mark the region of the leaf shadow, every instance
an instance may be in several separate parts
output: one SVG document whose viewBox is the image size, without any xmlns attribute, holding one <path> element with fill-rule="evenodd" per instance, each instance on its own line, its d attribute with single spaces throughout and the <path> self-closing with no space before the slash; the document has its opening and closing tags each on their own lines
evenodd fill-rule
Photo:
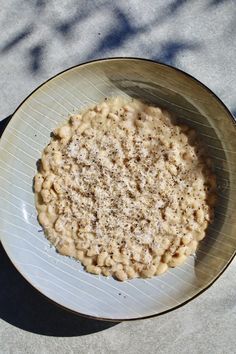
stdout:
<svg viewBox="0 0 236 354">
<path fill-rule="evenodd" d="M 64 19 L 56 19 L 51 23 L 46 24 L 50 30 L 49 34 L 50 38 L 46 38 L 42 41 L 36 41 L 30 49 L 26 48 L 26 55 L 28 62 L 28 68 L 30 73 L 34 75 L 41 73 L 45 59 L 45 54 L 48 50 L 49 40 L 53 37 L 57 36 L 60 41 L 74 41 L 74 36 L 76 33 L 76 40 L 80 40 L 79 29 L 87 19 L 94 15 L 96 11 L 108 11 L 113 20 L 111 23 L 108 33 L 103 36 L 99 31 L 99 40 L 96 44 L 83 59 L 85 60 L 107 56 L 108 51 L 120 49 L 124 43 L 136 40 L 137 36 L 144 34 L 148 36 L 153 27 L 161 28 L 162 24 L 169 20 L 184 7 L 188 0 L 173 0 L 170 4 L 164 5 L 161 11 L 155 12 L 154 18 L 147 24 L 140 24 L 134 23 L 126 11 L 117 3 L 112 4 L 108 2 L 99 4 L 95 3 L 92 9 L 90 2 L 84 2 L 82 6 L 78 4 L 73 10 L 73 16 L 70 11 L 66 14 Z M 177 55 L 181 52 L 188 50 L 192 50 L 196 49 L 195 44 L 182 41 L 177 41 L 173 40 L 162 45 L 159 52 L 151 58 L 174 65 Z M 27 41 L 29 36 L 38 28 L 32 24 L 29 25 L 9 39 L 0 49 L 0 53 L 7 53 L 23 42 Z M 37 17 L 46 9 L 50 2 L 44 0 L 34 0 L 33 4 L 34 11 Z"/>
<path fill-rule="evenodd" d="M 186 51 L 199 49 L 198 48 L 201 46 L 197 43 L 188 42 L 180 41 L 168 41 L 165 43 L 163 43 L 160 49 L 156 54 L 152 56 L 152 59 L 168 64 L 174 66 L 176 63 L 176 59 L 178 55 Z"/>
<path fill-rule="evenodd" d="M 210 4 L 211 8 L 213 6 L 217 6 L 225 3 L 229 1 L 230 0 L 211 0 Z"/>
<path fill-rule="evenodd" d="M 116 48 L 122 45 L 123 42 L 127 39 L 136 34 L 137 34 L 137 31 L 131 24 L 124 12 L 123 12 L 116 8 L 115 17 L 118 23 L 117 26 L 114 26 L 112 31 L 103 38 L 97 50 L 97 54 L 106 50 Z M 138 32 L 141 32 L 140 28 Z"/>
<path fill-rule="evenodd" d="M 89 17 L 91 10 L 88 3 L 85 3 L 83 7 L 81 6 L 78 7 L 74 15 L 69 17 L 64 20 L 59 21 L 53 26 L 54 32 L 55 30 L 57 34 L 63 35 L 64 39 L 69 39 L 73 32 L 75 27 L 76 26 L 82 21 L 87 20 L 85 19 Z M 95 6 L 96 8 L 96 4 L 94 4 Z M 100 8 L 102 8 L 102 4 Z"/>
<path fill-rule="evenodd" d="M 4 54 L 11 50 L 14 47 L 24 40 L 31 34 L 33 30 L 33 26 L 31 25 L 30 25 L 23 30 L 16 34 L 6 42 L 3 46 L 0 51 L 0 53 Z"/>
<path fill-rule="evenodd" d="M 43 44 L 37 44 L 29 49 L 29 66 L 31 73 L 33 73 L 35 74 L 39 72 L 42 66 L 44 50 L 45 49 L 45 45 Z"/>
<path fill-rule="evenodd" d="M 44 9 L 46 7 L 47 3 L 47 1 L 45 0 L 36 0 L 35 3 L 35 7 L 39 9 L 40 11 Z"/>
</svg>

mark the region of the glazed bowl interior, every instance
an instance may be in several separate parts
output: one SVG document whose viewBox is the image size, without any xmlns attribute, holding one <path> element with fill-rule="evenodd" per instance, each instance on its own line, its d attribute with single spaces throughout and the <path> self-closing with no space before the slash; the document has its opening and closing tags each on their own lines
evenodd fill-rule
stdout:
<svg viewBox="0 0 236 354">
<path fill-rule="evenodd" d="M 2 136 L 0 144 L 0 189 L 1 193 L 0 206 L 1 213 L 0 226 L 2 244 L 15 266 L 30 283 L 42 293 L 58 304 L 77 313 L 108 320 L 121 320 L 136 319 L 160 314 L 172 310 L 192 299 L 212 284 L 232 260 L 236 247 L 236 223 L 233 213 L 235 209 L 236 193 L 236 131 L 233 119 L 228 110 L 212 92 L 192 77 L 174 68 L 147 60 L 127 58 L 115 58 L 92 62 L 71 68 L 49 80 L 37 89 L 20 105 Z M 81 265 L 73 259 L 59 255 L 46 239 L 37 220 L 32 187 L 32 182 L 36 169 L 36 163 L 44 146 L 50 141 L 50 132 L 71 113 L 77 112 L 82 108 L 97 103 L 106 97 L 118 95 L 139 98 L 156 105 L 166 108 L 174 114 L 179 122 L 183 122 L 192 127 L 198 132 L 214 164 L 214 170 L 217 177 L 217 188 L 218 198 L 214 222 L 208 228 L 206 237 L 200 244 L 195 256 L 189 257 L 186 263 L 179 267 L 170 270 L 164 275 L 150 279 L 137 279 L 121 283 L 113 279 L 86 273 Z"/>
</svg>

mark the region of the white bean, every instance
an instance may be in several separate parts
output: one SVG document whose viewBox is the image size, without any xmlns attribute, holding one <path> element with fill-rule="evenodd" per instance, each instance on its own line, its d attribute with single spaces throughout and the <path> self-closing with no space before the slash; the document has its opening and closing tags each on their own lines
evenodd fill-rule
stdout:
<svg viewBox="0 0 236 354">
<path fill-rule="evenodd" d="M 44 189 L 50 189 L 54 180 L 55 176 L 55 175 L 50 173 L 50 174 L 47 175 L 44 181 L 42 186 L 43 186 Z"/>
<path fill-rule="evenodd" d="M 39 221 L 42 226 L 47 227 L 51 224 L 50 223 L 47 215 L 45 212 L 40 212 L 38 216 Z"/>
<path fill-rule="evenodd" d="M 103 275 L 108 277 L 110 274 L 110 269 L 107 267 L 102 267 L 102 269 L 101 270 Z"/>
<path fill-rule="evenodd" d="M 54 153 L 53 160 L 55 165 L 57 166 L 61 164 L 62 162 L 62 153 L 59 151 L 58 151 Z"/>
<path fill-rule="evenodd" d="M 158 269 L 153 265 L 152 265 L 148 267 L 147 268 L 142 270 L 141 274 L 143 277 L 147 277 L 147 278 L 151 277 L 156 273 L 156 269 Z"/>
<path fill-rule="evenodd" d="M 204 211 L 202 209 L 198 209 L 196 212 L 196 218 L 199 223 L 202 224 L 204 220 Z"/>
<path fill-rule="evenodd" d="M 84 257 L 82 262 L 84 266 L 88 266 L 92 264 L 92 258 L 90 257 Z"/>
<path fill-rule="evenodd" d="M 123 271 L 125 270 L 120 270 L 115 272 L 115 276 L 118 280 L 123 281 L 127 280 L 127 274 Z"/>
<path fill-rule="evenodd" d="M 51 201 L 51 195 L 49 190 L 47 189 L 42 189 L 41 191 L 41 195 L 44 202 L 47 204 Z"/>
<path fill-rule="evenodd" d="M 185 261 L 187 257 L 186 255 L 178 255 L 180 256 L 176 256 L 172 257 L 171 261 L 168 262 L 168 265 L 171 267 L 175 267 L 180 265 L 185 262 Z"/>
<path fill-rule="evenodd" d="M 41 163 L 44 171 L 46 172 L 50 171 L 50 167 L 51 167 L 48 159 L 46 155 L 43 155 L 41 159 Z"/>
<path fill-rule="evenodd" d="M 163 262 L 165 263 L 169 263 L 171 260 L 172 256 L 170 252 L 166 252 L 163 256 Z"/>
<path fill-rule="evenodd" d="M 160 275 L 167 271 L 168 267 L 166 263 L 160 262 L 159 266 L 157 267 L 156 272 L 155 274 L 158 275 Z"/>
<path fill-rule="evenodd" d="M 59 127 L 58 134 L 61 139 L 62 138 L 69 138 L 71 135 L 71 128 L 67 125 L 64 126 L 60 128 Z"/>
<path fill-rule="evenodd" d="M 58 217 L 57 221 L 56 221 L 54 226 L 56 231 L 61 232 L 64 230 L 65 226 L 64 219 L 63 221 L 62 217 Z"/>
<path fill-rule="evenodd" d="M 137 273 L 135 272 L 134 268 L 130 266 L 126 266 L 125 269 L 125 271 L 128 277 L 129 278 L 131 279 L 137 277 Z"/>
<path fill-rule="evenodd" d="M 99 266 L 103 266 L 105 264 L 105 260 L 108 255 L 108 253 L 106 252 L 102 252 L 98 255 L 97 260 L 97 265 Z"/>
<path fill-rule="evenodd" d="M 86 265 L 86 270 L 90 273 L 92 273 L 98 275 L 101 273 L 101 268 L 97 266 L 92 265 L 88 265 L 87 267 Z"/>
<path fill-rule="evenodd" d="M 39 193 L 41 190 L 44 179 L 42 175 L 39 173 L 37 174 L 36 175 L 34 179 L 34 189 L 36 193 Z"/>
</svg>

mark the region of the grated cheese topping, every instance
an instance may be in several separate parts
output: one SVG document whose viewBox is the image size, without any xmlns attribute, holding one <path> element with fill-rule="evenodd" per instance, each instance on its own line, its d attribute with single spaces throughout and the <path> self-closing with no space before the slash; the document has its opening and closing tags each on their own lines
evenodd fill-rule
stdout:
<svg viewBox="0 0 236 354">
<path fill-rule="evenodd" d="M 157 107 L 149 106 L 136 99 L 126 103 L 123 98 L 113 98 L 78 115 L 71 117 L 69 122 L 54 131 L 54 136 L 42 155 L 41 167 L 35 179 L 36 204 L 39 214 L 39 220 L 44 228 L 46 235 L 60 253 L 79 259 L 87 271 L 97 274 L 112 275 L 121 280 L 137 277 L 147 277 L 160 274 L 169 267 L 182 263 L 186 257 L 195 251 L 198 243 L 205 235 L 205 230 L 212 219 L 216 182 L 215 177 L 205 161 L 204 152 L 192 137 L 194 132 L 189 127 L 176 125 L 168 112 Z"/>
</svg>

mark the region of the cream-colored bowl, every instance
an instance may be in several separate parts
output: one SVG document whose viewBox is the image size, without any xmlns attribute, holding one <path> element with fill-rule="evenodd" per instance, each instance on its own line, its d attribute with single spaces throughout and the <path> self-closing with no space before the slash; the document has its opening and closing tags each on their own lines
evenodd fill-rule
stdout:
<svg viewBox="0 0 236 354">
<path fill-rule="evenodd" d="M 1 241 L 8 255 L 16 267 L 27 280 L 42 293 L 55 302 L 77 313 L 108 320 L 118 320 L 138 319 L 163 313 L 172 310 L 194 298 L 213 283 L 229 264 L 235 254 L 236 244 L 236 220 L 234 216 L 236 197 L 236 131 L 234 119 L 219 99 L 206 87 L 190 76 L 174 68 L 148 60 L 127 58 L 115 58 L 86 63 L 67 70 L 50 79 L 28 96 L 15 112 L 0 141 L 0 229 Z M 202 140 L 207 147 L 209 155 L 213 158 L 218 184 L 218 202 L 214 223 L 208 228 L 207 237 L 202 241 L 195 257 L 190 257 L 184 265 L 170 270 L 164 275 L 150 279 L 136 279 L 122 283 L 113 279 L 86 273 L 81 265 L 73 259 L 59 255 L 46 239 L 37 220 L 31 181 L 36 171 L 36 163 L 44 146 L 50 141 L 50 132 L 71 113 L 78 111 L 85 106 L 99 102 L 105 97 L 119 95 L 143 98 L 152 103 L 162 106 L 175 113 L 179 120 L 195 128 L 201 136 Z"/>
</svg>

